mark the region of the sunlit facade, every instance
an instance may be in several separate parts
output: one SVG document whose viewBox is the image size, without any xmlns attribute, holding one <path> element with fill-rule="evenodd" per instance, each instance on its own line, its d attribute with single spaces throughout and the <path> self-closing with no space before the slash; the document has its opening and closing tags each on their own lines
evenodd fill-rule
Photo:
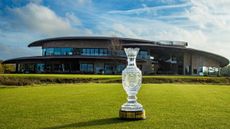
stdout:
<svg viewBox="0 0 230 129">
<path fill-rule="evenodd" d="M 58 37 L 60 38 L 55 38 L 40 40 L 29 44 L 29 47 L 42 47 L 42 56 L 23 57 L 7 60 L 2 63 L 8 64 L 16 64 L 16 73 L 67 73 L 90 74 L 121 74 L 121 71 L 126 67 L 126 57 L 123 48 L 130 47 L 136 47 L 140 48 L 137 58 L 137 66 L 142 70 L 143 74 L 161 74 L 184 75 L 205 75 L 211 73 L 217 74 L 220 68 L 227 65 L 230 62 L 225 58 L 215 54 L 198 50 L 187 48 L 188 42 L 170 41 L 153 41 L 137 39 L 110 37 Z"/>
</svg>

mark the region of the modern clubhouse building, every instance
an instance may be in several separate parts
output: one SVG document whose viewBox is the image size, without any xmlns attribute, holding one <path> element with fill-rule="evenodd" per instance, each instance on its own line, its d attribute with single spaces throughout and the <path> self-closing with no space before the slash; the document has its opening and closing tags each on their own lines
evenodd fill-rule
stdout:
<svg viewBox="0 0 230 129">
<path fill-rule="evenodd" d="M 123 48 L 133 47 L 132 48 L 138 47 L 140 50 L 137 59 L 137 64 L 144 74 L 162 74 L 185 75 L 203 75 L 206 73 L 214 73 L 218 72 L 219 68 L 223 67 L 229 64 L 229 60 L 222 56 L 207 52 L 190 48 L 187 47 L 189 43 L 178 41 L 153 41 L 138 39 L 111 37 L 60 37 L 56 38 L 52 38 L 36 41 L 29 44 L 28 47 L 42 47 L 42 55 L 40 56 L 22 57 L 13 59 L 5 60 L 3 64 L 16 64 L 16 73 L 71 73 L 102 74 L 121 74 L 122 70 L 126 67 L 126 57 Z"/>
</svg>

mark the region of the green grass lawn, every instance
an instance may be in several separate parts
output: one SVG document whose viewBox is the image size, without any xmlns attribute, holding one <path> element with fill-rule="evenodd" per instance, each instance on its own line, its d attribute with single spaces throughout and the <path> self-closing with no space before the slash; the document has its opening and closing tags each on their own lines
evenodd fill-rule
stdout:
<svg viewBox="0 0 230 129">
<path fill-rule="evenodd" d="M 115 83 L 107 84 L 84 83 L 86 84 L 55 84 L 20 87 L 0 87 L 0 128 L 5 129 L 35 129 L 39 128 L 43 129 L 86 128 L 90 129 L 95 128 L 106 129 L 110 128 L 119 129 L 147 128 L 152 129 L 154 128 L 159 129 L 230 129 L 230 87 L 226 85 L 216 86 L 218 85 L 168 84 L 143 84 L 143 85 L 138 95 L 139 101 L 145 107 L 147 119 L 139 121 L 124 121 L 118 119 L 118 112 L 120 107 L 126 100 L 126 95 L 121 85 Z"/>
</svg>

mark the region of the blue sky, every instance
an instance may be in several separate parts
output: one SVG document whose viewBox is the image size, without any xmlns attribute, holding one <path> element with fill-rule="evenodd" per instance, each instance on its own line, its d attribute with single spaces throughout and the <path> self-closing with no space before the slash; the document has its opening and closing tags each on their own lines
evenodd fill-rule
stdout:
<svg viewBox="0 0 230 129">
<path fill-rule="evenodd" d="M 27 46 L 30 42 L 41 39 L 62 36 L 113 36 L 133 38 L 139 38 L 153 40 L 172 40 L 189 42 L 189 47 L 216 53 L 217 54 L 222 55 L 230 59 L 230 1 L 228 0 L 156 0 L 0 0 L 0 59 L 6 59 L 25 56 L 41 55 L 41 48 L 27 48 Z"/>
</svg>

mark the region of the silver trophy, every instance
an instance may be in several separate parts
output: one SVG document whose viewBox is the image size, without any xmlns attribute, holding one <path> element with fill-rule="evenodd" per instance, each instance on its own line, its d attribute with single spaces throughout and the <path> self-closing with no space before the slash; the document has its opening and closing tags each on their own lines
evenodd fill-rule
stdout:
<svg viewBox="0 0 230 129">
<path fill-rule="evenodd" d="M 127 94 L 128 95 L 127 102 L 122 105 L 120 111 L 119 116 L 120 114 L 120 118 L 127 119 L 145 119 L 145 112 L 142 105 L 141 104 L 137 102 L 137 98 L 136 96 L 141 86 L 142 80 L 142 74 L 141 70 L 137 67 L 136 62 L 136 58 L 139 51 L 139 48 L 126 48 L 124 49 L 128 59 L 127 58 L 128 63 L 127 67 L 122 71 L 122 83 L 123 87 Z"/>
</svg>

